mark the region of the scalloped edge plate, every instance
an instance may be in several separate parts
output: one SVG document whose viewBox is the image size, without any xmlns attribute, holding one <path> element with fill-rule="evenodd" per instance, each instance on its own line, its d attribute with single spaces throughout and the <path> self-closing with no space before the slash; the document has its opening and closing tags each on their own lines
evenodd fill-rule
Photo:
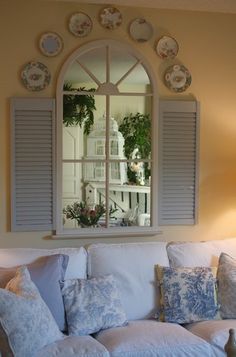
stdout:
<svg viewBox="0 0 236 357">
<path fill-rule="evenodd" d="M 116 8 L 111 6 L 110 7 L 106 7 L 103 9 L 102 10 L 99 15 L 99 21 L 101 25 L 107 29 L 112 30 L 117 28 L 121 25 L 122 21 L 122 15 L 120 11 Z"/>
<path fill-rule="evenodd" d="M 84 37 L 88 35 L 91 32 L 93 25 L 91 18 L 86 14 L 82 12 L 79 12 L 72 14 L 70 18 L 68 27 L 70 32 L 75 36 L 78 37 Z"/>
<path fill-rule="evenodd" d="M 51 75 L 47 67 L 47 66 L 40 62 L 32 61 L 25 65 L 21 72 L 21 79 L 23 84 L 28 90 L 35 91 L 39 91 L 45 89 L 49 84 L 51 79 Z"/>
<path fill-rule="evenodd" d="M 164 78 L 165 85 L 172 91 L 177 92 L 182 92 L 184 91 L 190 86 L 192 79 L 191 75 L 189 71 L 185 66 L 181 65 L 174 65 L 169 67 L 168 67 L 165 73 Z"/>
<path fill-rule="evenodd" d="M 167 36 L 162 36 L 158 41 L 156 47 L 156 51 L 160 58 L 165 59 L 174 59 L 177 55 L 179 50 L 179 46 L 177 42 L 173 37 Z"/>
</svg>

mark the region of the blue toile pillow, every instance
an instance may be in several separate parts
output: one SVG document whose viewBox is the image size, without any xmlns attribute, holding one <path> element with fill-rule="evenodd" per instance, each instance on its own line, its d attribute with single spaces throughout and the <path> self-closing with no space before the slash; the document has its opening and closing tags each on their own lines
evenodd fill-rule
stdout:
<svg viewBox="0 0 236 357">
<path fill-rule="evenodd" d="M 18 269 L 14 278 L 9 281 L 5 289 L 0 289 L 0 322 L 3 330 L 7 336 L 10 348 L 14 357 L 35 356 L 40 349 L 48 344 L 52 343 L 63 338 L 63 335 L 60 331 L 48 307 L 41 297 L 37 288 L 31 280 L 29 272 L 27 268 L 23 266 Z"/>
<path fill-rule="evenodd" d="M 127 324 L 126 316 L 121 303 L 119 295 L 113 275 L 108 275 L 102 277 L 87 279 L 72 279 L 61 282 L 62 293 L 65 307 L 69 335 L 89 335 L 104 329 L 125 325 Z"/>
<path fill-rule="evenodd" d="M 218 318 L 218 309 L 216 289 L 216 274 L 217 268 L 207 267 L 183 268 L 162 267 L 157 265 L 157 274 L 160 285 L 161 295 L 161 309 L 159 318 L 163 321 L 182 324 L 187 323 Z"/>
</svg>

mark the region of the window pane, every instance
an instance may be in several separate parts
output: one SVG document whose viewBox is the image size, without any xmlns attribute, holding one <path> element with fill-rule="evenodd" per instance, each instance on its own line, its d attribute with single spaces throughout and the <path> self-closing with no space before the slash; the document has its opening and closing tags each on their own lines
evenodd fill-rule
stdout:
<svg viewBox="0 0 236 357">
<path fill-rule="evenodd" d="M 63 188 L 62 186 L 63 192 L 63 199 L 82 199 L 81 192 L 82 173 L 80 164 L 72 163 L 63 163 Z"/>
<path fill-rule="evenodd" d="M 106 47 L 100 47 L 102 48 L 97 48 L 90 51 L 86 53 L 79 57 L 78 61 L 82 64 L 82 66 L 94 75 L 100 83 L 102 83 L 106 82 Z"/>
<path fill-rule="evenodd" d="M 124 51 L 122 51 L 118 48 L 111 48 L 110 51 L 110 78 L 112 83 L 117 83 L 137 62 L 136 58 L 130 54 Z"/>
<path fill-rule="evenodd" d="M 151 84 L 150 86 L 150 81 L 145 70 L 142 65 L 139 64 L 138 66 L 134 68 L 130 74 L 118 85 L 118 89 L 120 93 L 124 92 L 143 93 L 151 93 L 152 91 Z"/>
<path fill-rule="evenodd" d="M 64 210 L 67 205 L 71 205 L 76 202 L 80 202 L 84 200 L 82 175 L 81 164 L 75 163 L 63 163 L 63 183 L 62 190 L 63 188 L 62 197 L 62 206 Z M 74 228 L 78 227 L 77 221 L 74 219 L 66 218 L 66 215 L 63 215 L 63 220 L 64 228 Z"/>
<path fill-rule="evenodd" d="M 95 79 L 90 76 L 81 66 L 78 62 L 74 61 L 67 70 L 65 74 L 64 86 L 64 90 L 69 90 L 83 88 L 86 90 L 88 90 L 92 88 L 97 89 L 98 87 L 98 83 L 96 83 Z"/>
<path fill-rule="evenodd" d="M 106 125 L 104 117 L 106 105 L 105 96 L 92 96 L 89 94 L 87 99 L 86 96 L 76 96 L 76 100 L 77 110 L 75 115 L 71 110 L 70 105 L 66 114 L 65 108 L 64 111 L 64 116 L 67 115 L 63 126 L 63 160 L 79 160 L 83 158 L 93 159 L 100 158 L 105 155 L 105 135 Z"/>
<path fill-rule="evenodd" d="M 104 163 L 93 162 L 84 164 L 80 163 L 63 163 L 63 200 L 62 204 L 63 208 L 63 220 L 64 228 L 77 228 L 79 227 L 86 228 L 96 227 L 105 225 L 105 217 L 106 205 L 104 176 L 105 178 L 105 168 Z M 87 176 L 92 172 L 94 173 L 93 179 L 89 180 Z"/>
<path fill-rule="evenodd" d="M 71 159 L 75 160 L 80 158 L 82 157 L 84 153 L 83 136 L 83 131 L 79 126 L 75 126 L 67 127 L 63 126 L 63 159 Z"/>
<path fill-rule="evenodd" d="M 111 96 L 110 101 L 111 115 L 118 125 L 119 134 L 117 134 L 118 148 L 119 151 L 122 147 L 124 157 L 128 159 L 143 159 L 148 160 L 151 156 L 151 110 L 150 108 L 151 104 L 150 97 L 140 96 L 132 96 L 128 97 L 124 96 Z M 114 145 L 112 136 L 110 134 L 110 146 Z M 121 158 L 121 154 L 119 154 L 119 158 Z"/>
<path fill-rule="evenodd" d="M 109 188 L 109 205 L 111 212 L 109 223 L 110 226 L 139 226 L 150 225 L 150 190 L 149 181 L 145 186 L 124 184 L 111 184 Z M 110 164 L 110 168 L 111 176 L 115 172 L 119 171 L 120 162 L 115 162 Z"/>
</svg>

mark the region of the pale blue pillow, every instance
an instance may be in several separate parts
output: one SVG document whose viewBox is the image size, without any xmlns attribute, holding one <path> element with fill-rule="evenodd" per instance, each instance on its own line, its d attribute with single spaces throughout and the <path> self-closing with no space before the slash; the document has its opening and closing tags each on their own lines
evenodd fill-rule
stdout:
<svg viewBox="0 0 236 357">
<path fill-rule="evenodd" d="M 60 331 L 49 309 L 41 297 L 39 292 L 35 285 L 31 280 L 27 267 L 22 267 L 17 270 L 15 277 L 7 284 L 6 289 L 0 289 L 0 322 L 7 336 L 10 347 L 13 353 L 14 357 L 33 357 L 44 346 L 63 338 L 63 335 Z"/>
<path fill-rule="evenodd" d="M 106 275 L 108 276 L 88 279 L 76 279 L 66 280 L 61 283 L 62 288 L 62 292 L 65 308 L 69 335 L 89 335 L 104 329 L 120 326 L 127 324 L 126 316 L 121 303 L 119 295 L 113 275 Z"/>
<path fill-rule="evenodd" d="M 65 319 L 65 313 L 63 301 L 59 281 L 64 280 L 66 269 L 68 264 L 69 256 L 62 254 L 53 254 L 55 255 L 43 256 L 37 259 L 33 262 L 26 265 L 30 274 L 32 280 L 38 289 L 41 296 L 49 308 L 59 327 L 61 331 L 65 331 L 67 327 Z M 4 288 L 10 279 L 14 277 L 16 273 L 17 267 L 9 268 L 4 268 L 0 267 L 0 288 Z"/>
<path fill-rule="evenodd" d="M 181 324 L 205 320 L 209 320 L 217 318 L 218 309 L 216 287 L 216 274 L 217 268 L 204 267 L 188 268 L 174 268 L 157 266 L 157 274 L 160 285 L 161 295 L 161 303 L 160 320 L 168 322 L 179 323 Z"/>
</svg>

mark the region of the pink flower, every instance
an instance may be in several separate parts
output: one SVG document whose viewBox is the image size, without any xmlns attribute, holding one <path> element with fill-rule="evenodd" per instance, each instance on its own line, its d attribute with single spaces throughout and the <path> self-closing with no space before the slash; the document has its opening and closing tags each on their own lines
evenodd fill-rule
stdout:
<svg viewBox="0 0 236 357">
<path fill-rule="evenodd" d="M 95 210 L 91 210 L 90 212 L 90 216 L 95 217 L 96 217 L 96 213 Z"/>
</svg>

